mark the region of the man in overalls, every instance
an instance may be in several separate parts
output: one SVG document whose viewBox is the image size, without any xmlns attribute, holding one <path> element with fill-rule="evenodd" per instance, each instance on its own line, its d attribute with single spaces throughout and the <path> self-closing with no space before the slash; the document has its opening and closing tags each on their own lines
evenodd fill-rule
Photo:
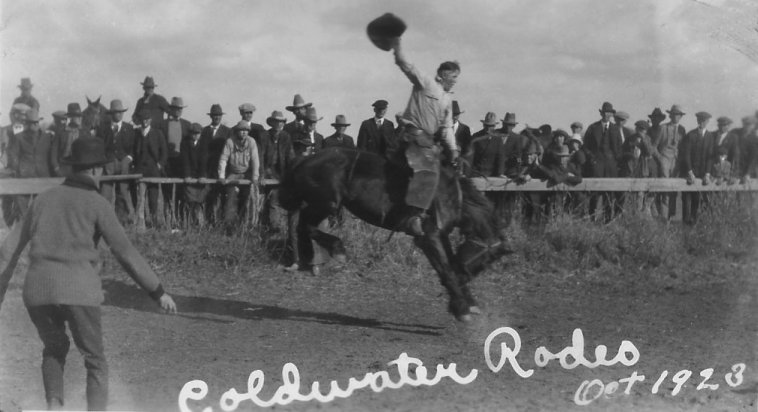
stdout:
<svg viewBox="0 0 758 412">
<path fill-rule="evenodd" d="M 420 236 L 424 234 L 423 225 L 426 214 L 434 198 L 439 178 L 440 156 L 440 149 L 436 142 L 440 141 L 450 161 L 455 162 L 458 156 L 453 129 L 452 99 L 450 91 L 456 83 L 460 72 L 459 63 L 452 61 L 443 62 L 438 68 L 435 76 L 429 76 L 423 73 L 405 59 L 399 37 L 392 41 L 391 47 L 395 56 L 395 62 L 412 83 L 413 87 L 409 101 L 401 119 L 404 125 L 402 139 L 408 143 L 405 153 L 409 165 L 414 171 L 406 193 L 405 204 L 418 209 L 418 213 L 409 219 L 404 229 L 409 235 Z"/>
</svg>

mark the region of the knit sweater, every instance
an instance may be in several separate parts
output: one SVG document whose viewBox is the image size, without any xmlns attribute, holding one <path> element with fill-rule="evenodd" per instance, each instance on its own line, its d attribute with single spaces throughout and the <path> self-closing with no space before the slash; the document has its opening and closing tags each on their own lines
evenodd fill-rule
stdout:
<svg viewBox="0 0 758 412">
<path fill-rule="evenodd" d="M 61 186 L 45 191 L 35 199 L 25 217 L 18 236 L 10 235 L 0 249 L 0 269 L 5 270 L 9 262 L 14 262 L 26 245 L 30 244 L 29 258 L 30 262 L 23 290 L 23 299 L 27 306 L 54 304 L 97 306 L 101 304 L 104 298 L 99 271 L 101 264 L 97 247 L 100 237 L 104 239 L 117 259 L 132 278 L 155 298 L 163 292 L 158 277 L 128 239 L 111 206 L 98 192 L 94 180 L 85 174 L 74 174 L 67 178 Z M 9 279 L 1 279 L 6 284 L 0 286 L 3 291 Z"/>
</svg>

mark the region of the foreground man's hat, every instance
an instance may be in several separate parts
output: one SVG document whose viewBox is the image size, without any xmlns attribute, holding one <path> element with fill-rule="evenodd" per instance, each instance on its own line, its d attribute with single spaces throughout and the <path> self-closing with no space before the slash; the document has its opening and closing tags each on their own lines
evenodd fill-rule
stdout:
<svg viewBox="0 0 758 412">
<path fill-rule="evenodd" d="M 401 37 L 407 27 L 404 22 L 392 13 L 387 13 L 370 22 L 367 27 L 367 34 L 370 40 L 374 45 L 382 50 L 387 51 L 391 50 L 391 47 L 394 39 Z"/>
<path fill-rule="evenodd" d="M 94 167 L 102 165 L 110 161 L 105 154 L 105 146 L 102 139 L 95 137 L 85 137 L 75 140 L 72 144 L 71 151 L 71 155 L 63 159 L 62 162 L 63 163 L 75 166 L 90 167 Z"/>
<path fill-rule="evenodd" d="M 273 127 L 272 123 L 277 122 L 286 122 L 286 119 L 282 113 L 282 112 L 274 110 L 272 113 L 266 120 L 266 122 L 268 125 Z"/>
<path fill-rule="evenodd" d="M 106 111 L 109 113 L 122 112 L 124 112 L 128 110 L 128 109 L 124 107 L 122 101 L 117 99 L 115 99 L 110 102 L 110 109 Z"/>
<path fill-rule="evenodd" d="M 331 124 L 333 127 L 350 126 L 350 123 L 347 123 L 346 118 L 344 115 L 341 114 L 336 116 L 335 121 L 335 122 Z"/>
<path fill-rule="evenodd" d="M 286 106 L 285 109 L 289 111 L 294 111 L 300 108 L 307 107 L 305 108 L 312 106 L 312 103 L 306 103 L 302 96 L 299 94 L 295 94 L 294 98 L 293 99 L 293 105 L 289 106 Z"/>
</svg>

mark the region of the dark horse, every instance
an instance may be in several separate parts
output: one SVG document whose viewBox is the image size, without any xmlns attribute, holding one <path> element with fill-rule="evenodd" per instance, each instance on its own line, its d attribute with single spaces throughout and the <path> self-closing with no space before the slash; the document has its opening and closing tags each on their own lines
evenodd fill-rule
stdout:
<svg viewBox="0 0 758 412">
<path fill-rule="evenodd" d="M 281 206 L 288 210 L 300 210 L 300 218 L 304 219 L 312 239 L 334 254 L 344 253 L 344 248 L 339 238 L 321 231 L 317 227 L 318 223 L 339 210 L 342 205 L 357 217 L 373 225 L 395 231 L 400 230 L 414 211 L 403 203 L 405 194 L 412 171 L 404 162 L 388 160 L 376 154 L 346 148 L 330 148 L 302 160 L 287 173 L 281 184 L 279 198 Z M 508 252 L 491 204 L 474 186 L 470 180 L 461 176 L 451 165 L 441 167 L 441 174 L 430 216 L 425 222 L 425 236 L 414 237 L 414 243 L 424 252 L 450 296 L 449 310 L 459 320 L 470 320 L 470 314 L 480 312 L 468 286 L 469 281 L 494 260 Z M 454 253 L 449 235 L 457 226 L 465 239 Z"/>
<path fill-rule="evenodd" d="M 87 101 L 87 107 L 83 110 L 82 129 L 89 130 L 100 127 L 102 123 L 109 121 L 109 120 L 106 114 L 107 109 L 104 105 L 100 103 L 101 97 L 99 97 L 93 101 L 89 99 L 89 97 L 85 96 Z"/>
</svg>

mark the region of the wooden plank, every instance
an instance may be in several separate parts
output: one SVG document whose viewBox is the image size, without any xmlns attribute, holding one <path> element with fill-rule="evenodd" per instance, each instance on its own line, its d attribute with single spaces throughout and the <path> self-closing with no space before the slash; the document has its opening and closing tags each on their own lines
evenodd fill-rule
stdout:
<svg viewBox="0 0 758 412">
<path fill-rule="evenodd" d="M 137 227 L 138 231 L 145 231 L 146 229 L 145 215 L 146 199 L 146 183 L 142 182 L 138 182 L 138 191 L 136 211 L 137 213 Z"/>
<path fill-rule="evenodd" d="M 722 185 L 711 184 L 704 187 L 699 179 L 697 184 L 688 185 L 684 178 L 643 178 L 639 179 L 619 178 L 586 178 L 579 184 L 575 186 L 569 186 L 562 184 L 549 187 L 546 182 L 533 180 L 520 185 L 507 178 L 493 177 L 490 178 L 476 178 L 472 179 L 477 189 L 481 191 L 513 191 L 517 192 L 552 191 L 591 191 L 636 192 L 701 192 L 724 191 L 758 191 L 758 181 L 754 180 L 746 184 Z"/>
</svg>

